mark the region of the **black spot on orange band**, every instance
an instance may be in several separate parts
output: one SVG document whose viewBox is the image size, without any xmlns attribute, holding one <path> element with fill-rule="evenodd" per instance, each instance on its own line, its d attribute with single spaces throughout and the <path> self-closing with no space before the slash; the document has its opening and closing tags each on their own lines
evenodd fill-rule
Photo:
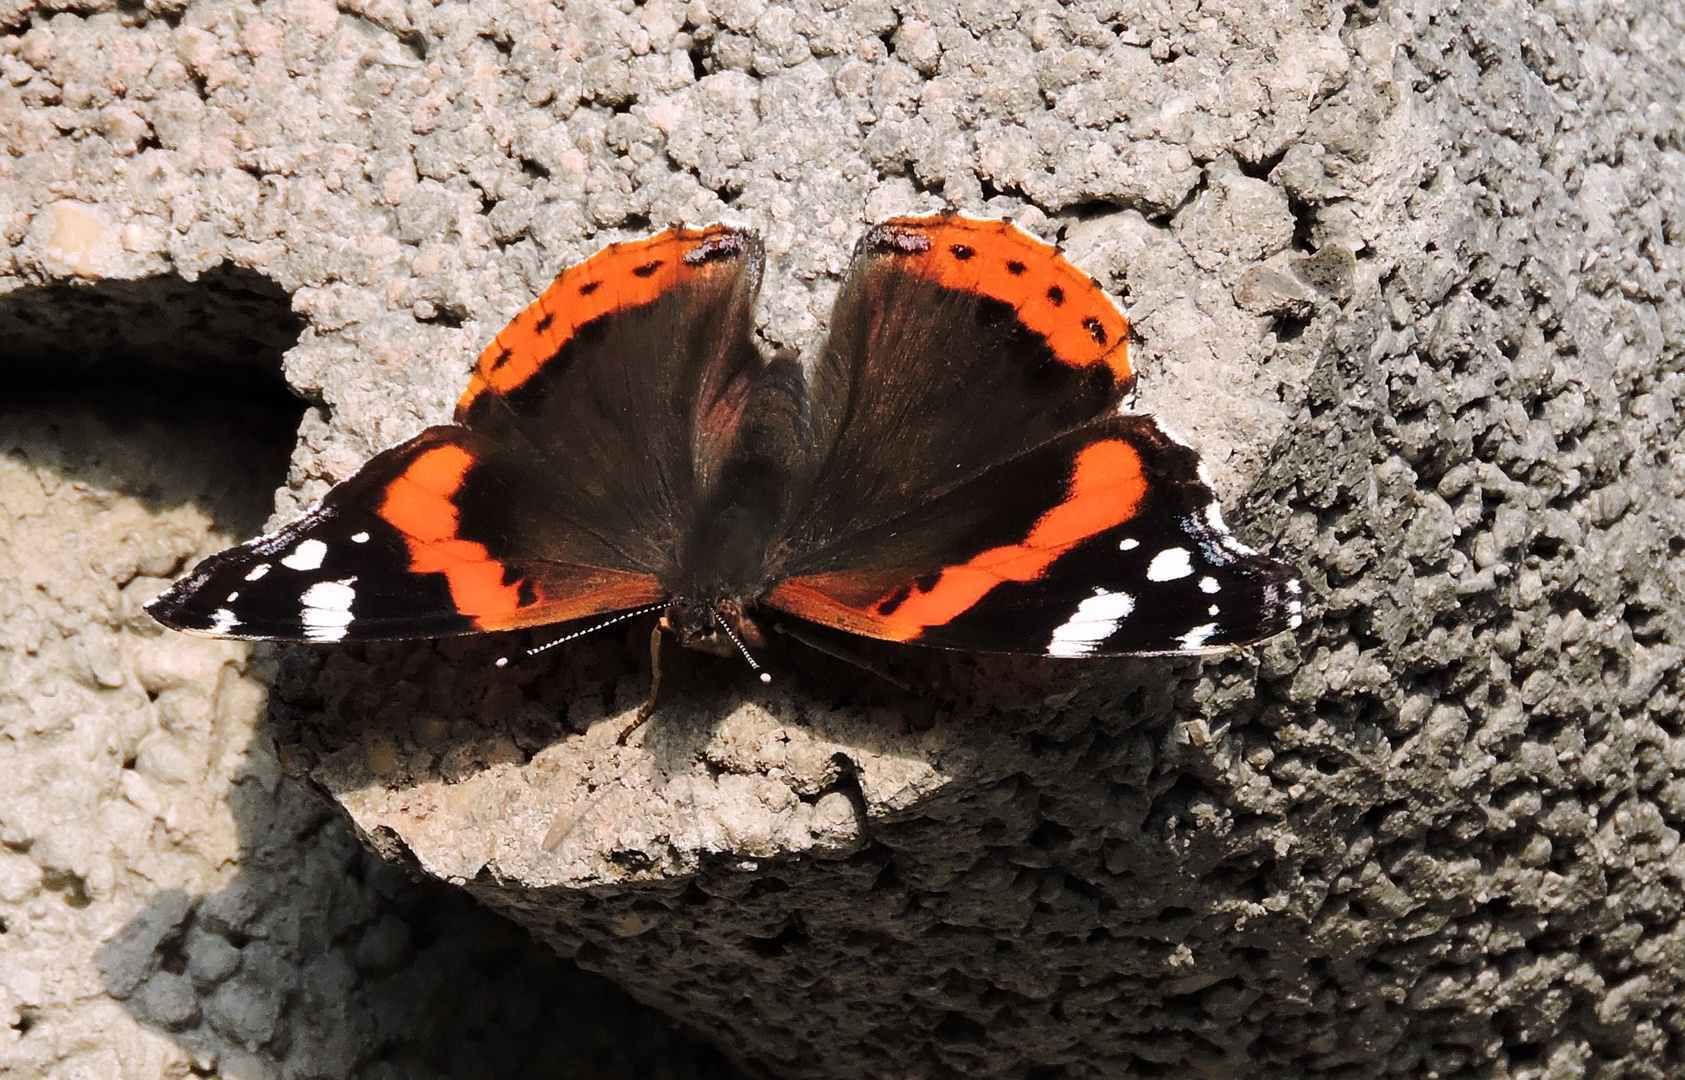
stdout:
<svg viewBox="0 0 1685 1080">
<path fill-rule="evenodd" d="M 900 260 L 901 267 L 944 286 L 1007 304 L 1026 327 L 1043 337 L 1059 362 L 1078 369 L 1104 363 L 1118 384 L 1132 380 L 1127 344 L 1128 320 L 1099 285 L 1064 258 L 1057 249 L 1006 222 L 975 220 L 956 215 L 924 218 L 897 218 L 879 225 L 867 233 L 866 250 Z"/>
<path fill-rule="evenodd" d="M 456 409 L 459 422 L 481 393 L 507 394 L 529 380 L 584 328 L 610 314 L 649 304 L 682 281 L 698 274 L 730 273 L 730 258 L 743 256 L 747 248 L 744 234 L 726 225 L 716 225 L 701 229 L 671 228 L 645 240 L 611 245 L 581 263 L 563 270 L 549 288 L 507 326 L 483 352 Z"/>
</svg>

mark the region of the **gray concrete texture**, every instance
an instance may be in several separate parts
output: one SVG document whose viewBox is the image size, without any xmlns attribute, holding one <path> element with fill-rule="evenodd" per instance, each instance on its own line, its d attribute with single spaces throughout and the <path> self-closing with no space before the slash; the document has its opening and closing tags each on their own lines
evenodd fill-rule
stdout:
<svg viewBox="0 0 1685 1080">
<path fill-rule="evenodd" d="M 705 1036 L 748 1070 L 786 1077 L 1675 1077 L 1685 1072 L 1680 642 L 1685 479 L 1676 460 L 1685 322 L 1684 14 L 1675 3 L 1272 2 L 655 3 L 23 4 L 1 7 L 0 299 L 34 356 L 88 320 L 50 316 L 130 279 L 221 282 L 189 305 L 252 311 L 277 286 L 305 324 L 282 366 L 307 408 L 273 521 L 297 512 L 374 450 L 447 417 L 475 353 L 563 264 L 671 221 L 742 220 L 762 230 L 771 256 L 758 322 L 767 346 L 813 347 L 862 221 L 945 205 L 1010 219 L 1053 240 L 1130 307 L 1146 406 L 1202 449 L 1241 534 L 1301 566 L 1319 599 L 1301 632 L 1228 658 L 1076 664 L 867 649 L 930 696 L 914 699 L 817 655 L 775 647 L 771 689 L 724 661 L 671 654 L 670 696 L 628 747 L 613 738 L 647 683 L 641 627 L 608 632 L 500 673 L 489 662 L 529 638 L 255 651 L 161 635 L 136 611 L 175 571 L 257 520 L 224 510 L 262 485 L 206 426 L 197 445 L 87 419 L 35 419 L 7 431 L 1 632 L 1 1057 L 25 1075 L 386 1076 L 493 1067 L 489 1049 L 557 1047 L 554 1020 L 601 1004 L 501 923 L 359 856 L 303 786 L 331 794 L 368 845 L 398 865 L 452 883 Z M 261 382 L 260 349 L 175 368 L 151 346 L 158 381 Z M 642 1058 L 676 1074 L 719 1067 L 678 1033 Z M 651 1050 L 642 1030 L 592 1045 Z"/>
</svg>

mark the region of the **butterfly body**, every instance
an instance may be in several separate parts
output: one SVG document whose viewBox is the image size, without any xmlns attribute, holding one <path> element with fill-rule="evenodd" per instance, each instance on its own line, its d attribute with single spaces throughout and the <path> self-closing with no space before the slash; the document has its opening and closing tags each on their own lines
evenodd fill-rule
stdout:
<svg viewBox="0 0 1685 1080">
<path fill-rule="evenodd" d="M 1071 656 L 1198 652 L 1263 638 L 1299 623 L 1300 587 L 1289 567 L 1243 547 L 1226 529 L 1194 452 L 1127 407 L 1134 384 L 1124 318 L 1102 289 L 1050 247 L 1005 223 L 942 216 L 896 219 L 868 229 L 838 295 L 826 340 L 808 357 L 763 354 L 755 344 L 752 308 L 763 261 L 754 235 L 726 225 L 670 229 L 647 240 L 618 244 L 567 270 L 482 353 L 450 425 L 438 425 L 373 458 L 300 521 L 208 559 L 149 607 L 168 626 L 222 636 L 311 641 L 424 636 L 524 628 L 656 607 L 682 644 L 721 653 L 760 639 L 752 612 L 767 610 L 871 638 L 957 649 Z"/>
</svg>

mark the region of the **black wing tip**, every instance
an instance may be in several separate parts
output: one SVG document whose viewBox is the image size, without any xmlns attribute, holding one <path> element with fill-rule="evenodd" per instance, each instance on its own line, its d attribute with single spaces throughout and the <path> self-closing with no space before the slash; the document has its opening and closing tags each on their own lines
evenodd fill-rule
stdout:
<svg viewBox="0 0 1685 1080">
<path fill-rule="evenodd" d="M 1202 624 L 1183 637 L 1183 642 L 1192 646 L 1184 651 L 1197 655 L 1209 652 L 1222 653 L 1265 642 L 1296 630 L 1303 624 L 1306 594 L 1303 583 L 1294 568 L 1263 556 L 1257 556 L 1247 569 L 1260 599 L 1253 618 L 1228 625 L 1218 622 L 1209 637 L 1202 639 L 1200 633 L 1208 624 Z"/>
<path fill-rule="evenodd" d="M 1273 639 L 1298 629 L 1303 624 L 1306 593 L 1301 579 L 1293 567 L 1256 553 L 1222 567 L 1220 572 L 1199 576 L 1213 587 L 1208 593 L 1202 588 L 1198 602 L 1181 601 L 1172 609 L 1160 609 L 1142 621 L 1132 597 L 1128 609 L 1117 612 L 1113 635 L 1095 641 L 1092 624 L 1074 623 L 1077 632 L 1064 638 L 1055 630 L 1048 655 L 1071 658 L 1219 656 Z M 1196 603 L 1210 604 L 1202 618 Z"/>
<path fill-rule="evenodd" d="M 193 635 L 218 638 L 240 638 L 248 636 L 238 633 L 240 621 L 229 607 L 212 608 L 204 602 L 202 586 L 205 582 L 204 574 L 196 573 L 175 583 L 143 606 L 146 613 L 156 622 L 168 629 Z"/>
</svg>

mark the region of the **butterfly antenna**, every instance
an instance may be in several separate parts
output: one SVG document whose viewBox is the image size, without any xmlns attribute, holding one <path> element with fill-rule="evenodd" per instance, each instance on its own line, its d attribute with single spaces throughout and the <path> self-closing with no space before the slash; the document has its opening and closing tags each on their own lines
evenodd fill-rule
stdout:
<svg viewBox="0 0 1685 1080">
<path fill-rule="evenodd" d="M 715 622 L 728 636 L 763 684 L 770 683 L 772 679 L 771 674 L 763 669 L 750 653 L 742 641 L 726 620 L 720 618 L 717 613 L 713 613 L 713 618 Z"/>
<path fill-rule="evenodd" d="M 623 612 L 595 624 L 561 636 L 543 644 L 526 649 L 521 659 L 528 659 L 557 646 L 603 629 L 623 621 L 658 610 L 667 605 L 663 602 Z M 511 657 L 505 656 L 495 660 L 495 666 L 500 668 L 509 666 Z"/>
</svg>

